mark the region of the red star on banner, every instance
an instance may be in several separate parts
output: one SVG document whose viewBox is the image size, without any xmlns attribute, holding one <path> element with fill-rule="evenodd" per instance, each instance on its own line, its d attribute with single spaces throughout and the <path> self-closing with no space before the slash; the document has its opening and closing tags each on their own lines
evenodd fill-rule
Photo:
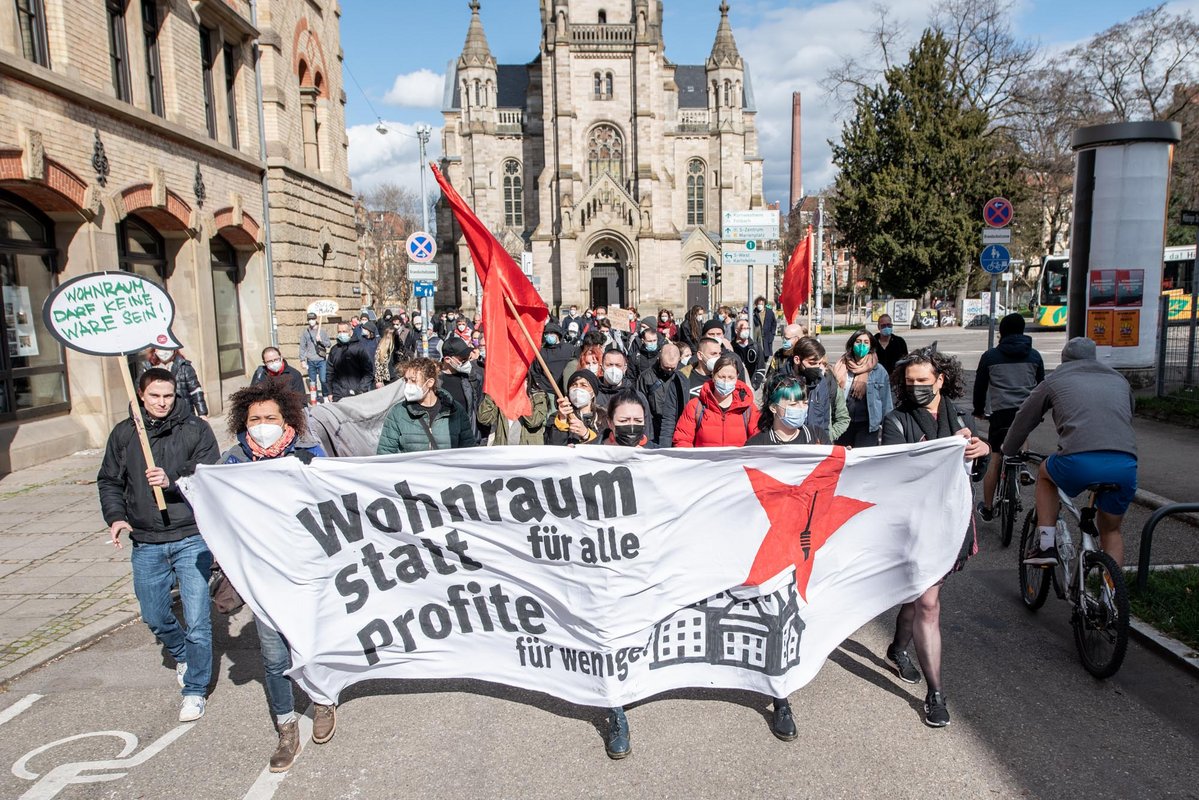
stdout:
<svg viewBox="0 0 1199 800">
<path fill-rule="evenodd" d="M 865 501 L 836 495 L 836 488 L 845 460 L 845 448 L 836 446 L 830 456 L 823 461 L 797 486 L 783 483 L 756 469 L 745 468 L 756 496 L 768 516 L 770 527 L 758 551 L 745 584 L 760 585 L 794 564 L 797 591 L 805 599 L 815 554 L 842 525 L 858 513 L 875 505 Z"/>
</svg>

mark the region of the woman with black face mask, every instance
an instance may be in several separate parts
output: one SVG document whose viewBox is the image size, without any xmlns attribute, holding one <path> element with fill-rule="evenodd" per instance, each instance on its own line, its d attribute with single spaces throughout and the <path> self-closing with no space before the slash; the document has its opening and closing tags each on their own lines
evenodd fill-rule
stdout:
<svg viewBox="0 0 1199 800">
<path fill-rule="evenodd" d="M 952 401 L 964 393 L 961 366 L 957 359 L 934 351 L 930 347 L 911 354 L 898 362 L 891 376 L 891 386 L 899 405 L 885 417 L 882 427 L 882 445 L 915 443 L 954 436 L 966 438 L 965 458 L 968 463 L 989 453 L 989 445 L 977 436 L 971 427 L 971 415 L 962 413 Z M 950 723 L 941 681 L 941 633 L 939 623 L 939 594 L 944 578 L 919 597 L 903 605 L 896 620 L 894 639 L 887 651 L 886 657 L 903 681 L 916 684 L 922 678 L 906 649 L 914 643 L 917 657 L 928 685 L 925 706 L 925 722 L 931 727 L 944 727 Z M 973 519 L 964 538 L 958 560 L 950 573 L 960 570 L 977 549 Z"/>
<path fill-rule="evenodd" d="M 807 391 L 809 407 L 809 418 L 815 426 L 825 429 L 835 442 L 849 427 L 850 417 L 844 394 L 839 390 L 835 376 L 827 363 L 825 347 L 816 339 L 811 337 L 801 337 L 790 352 L 793 363 L 792 374 L 802 377 Z"/>
</svg>

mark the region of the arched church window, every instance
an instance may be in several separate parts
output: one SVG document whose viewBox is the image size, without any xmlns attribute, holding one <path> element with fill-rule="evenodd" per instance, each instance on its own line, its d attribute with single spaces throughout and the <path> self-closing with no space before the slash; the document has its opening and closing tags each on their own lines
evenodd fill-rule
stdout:
<svg viewBox="0 0 1199 800">
<path fill-rule="evenodd" d="M 593 76 L 594 80 L 594 95 L 596 99 L 601 98 L 603 93 L 603 78 L 600 72 L 596 71 Z"/>
<path fill-rule="evenodd" d="M 607 173 L 619 182 L 623 182 L 624 148 L 623 137 L 615 126 L 608 124 L 596 125 L 589 135 L 587 150 L 588 156 L 589 181 L 593 183 L 603 174 Z"/>
<path fill-rule="evenodd" d="M 598 11 L 598 24 L 607 24 L 607 16 L 606 11 L 602 9 Z"/>
<path fill-rule="evenodd" d="M 520 229 L 524 227 L 523 210 L 523 180 L 521 164 L 516 159 L 509 159 L 504 162 L 502 170 L 505 226 Z"/>
<path fill-rule="evenodd" d="M 605 76 L 605 84 L 604 84 L 606 96 L 610 99 L 613 95 L 614 85 L 614 78 L 612 72 L 607 72 Z"/>
<path fill-rule="evenodd" d="M 705 204 L 705 165 L 700 159 L 693 159 L 688 162 L 687 173 L 687 226 L 699 226 L 704 224 Z"/>
<path fill-rule="evenodd" d="M 730 80 L 725 80 L 723 85 L 724 97 L 724 105 L 727 107 L 732 107 L 732 84 Z"/>
</svg>

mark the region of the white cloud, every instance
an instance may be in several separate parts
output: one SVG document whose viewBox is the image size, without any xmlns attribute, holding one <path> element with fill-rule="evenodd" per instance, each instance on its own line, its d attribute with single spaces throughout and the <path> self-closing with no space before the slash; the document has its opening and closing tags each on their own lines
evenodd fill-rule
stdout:
<svg viewBox="0 0 1199 800">
<path fill-rule="evenodd" d="M 384 96 L 383 101 L 391 106 L 417 108 L 440 108 L 442 104 L 445 80 L 444 75 L 435 73 L 426 68 L 413 72 L 397 75 L 390 90 Z"/>
<path fill-rule="evenodd" d="M 415 125 L 383 121 L 388 133 L 379 133 L 376 124 L 355 125 L 348 128 L 349 146 L 348 151 L 350 175 L 355 193 L 363 193 L 383 183 L 394 183 L 420 193 L 419 148 Z M 429 162 L 436 162 L 441 153 L 441 126 L 433 128 L 426 154 Z M 426 191 L 431 191 L 436 186 L 431 173 L 425 175 Z"/>
<path fill-rule="evenodd" d="M 877 20 L 876 0 L 838 0 L 809 8 L 784 8 L 766 12 L 755 27 L 734 28 L 740 52 L 748 58 L 758 112 L 759 150 L 765 161 L 765 201 L 780 201 L 786 208 L 790 187 L 790 168 L 792 92 L 801 91 L 803 187 L 810 194 L 830 185 L 836 175 L 828 140 L 839 140 L 842 108 L 820 85 L 828 71 L 847 57 L 864 60 L 872 52 L 869 30 Z M 911 31 L 919 31 L 927 22 L 933 0 L 897 0 L 887 5 L 890 19 Z M 907 49 L 897 55 L 904 59 Z"/>
</svg>

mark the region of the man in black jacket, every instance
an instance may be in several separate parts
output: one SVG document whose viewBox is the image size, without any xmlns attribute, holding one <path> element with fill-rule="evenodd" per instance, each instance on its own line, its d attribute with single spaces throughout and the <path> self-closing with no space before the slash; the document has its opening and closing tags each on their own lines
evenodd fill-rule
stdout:
<svg viewBox="0 0 1199 800">
<path fill-rule="evenodd" d="M 367 350 L 367 346 L 362 340 L 353 338 L 350 323 L 339 323 L 337 327 L 337 341 L 329 351 L 327 369 L 332 398 L 336 402 L 346 397 L 364 393 L 371 390 L 374 385 L 374 363 Z"/>
<path fill-rule="evenodd" d="M 553 381 L 561 385 L 567 365 L 579 356 L 579 348 L 576 343 L 563 341 L 562 328 L 552 320 L 546 323 L 543 332 L 543 344 L 540 353 L 550 371 Z M 548 393 L 553 393 L 553 387 L 549 378 L 541 367 L 540 363 L 535 361 L 531 366 L 530 371 L 536 388 Z"/>
<path fill-rule="evenodd" d="M 102 512 L 114 546 L 121 548 L 121 531 L 127 531 L 133 543 L 131 559 L 135 590 L 143 620 L 175 660 L 177 679 L 184 696 L 178 720 L 185 723 L 199 719 L 204 714 L 206 691 L 212 675 L 212 637 L 208 585 L 213 557 L 201 537 L 191 509 L 175 484 L 181 474 L 189 474 L 197 464 L 216 464 L 221 452 L 210 426 L 176 401 L 175 381 L 168 370 L 151 367 L 138 380 L 140 405 L 132 411 L 143 419 L 155 465 L 150 469 L 144 456 L 132 416 L 113 427 L 97 479 Z M 171 590 L 178 581 L 186 625 L 181 627 L 172 610 Z M 162 489 L 167 510 L 157 509 L 153 488 Z"/>
<path fill-rule="evenodd" d="M 662 448 L 672 447 L 674 429 L 689 397 L 689 387 L 687 381 L 679 371 L 680 351 L 677 345 L 668 342 L 662 349 L 654 366 L 644 371 L 638 378 L 637 389 L 647 399 L 652 420 L 646 432 L 652 442 Z"/>
<path fill-rule="evenodd" d="M 442 352 L 440 382 L 441 386 L 466 412 L 471 424 L 473 440 L 461 446 L 475 446 L 481 441 L 485 441 L 490 429 L 484 434 L 477 420 L 477 411 L 483 395 L 483 374 L 477 363 L 477 353 L 468 342 L 457 336 L 451 336 L 443 343 Z"/>
<path fill-rule="evenodd" d="M 308 394 L 303 375 L 286 361 L 279 350 L 274 347 L 267 347 L 262 352 L 262 365 L 255 372 L 251 381 L 251 386 L 270 379 L 280 382 L 293 392 L 306 399 Z"/>
</svg>

